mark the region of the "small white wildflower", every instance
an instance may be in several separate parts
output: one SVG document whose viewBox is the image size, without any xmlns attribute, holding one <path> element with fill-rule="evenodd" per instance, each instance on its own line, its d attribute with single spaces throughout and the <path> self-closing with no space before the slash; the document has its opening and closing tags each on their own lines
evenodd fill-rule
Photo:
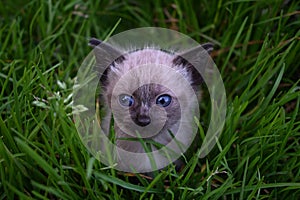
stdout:
<svg viewBox="0 0 300 200">
<path fill-rule="evenodd" d="M 32 102 L 33 105 L 47 109 L 51 107 L 48 106 L 43 102 L 36 100 Z"/>
<path fill-rule="evenodd" d="M 57 82 L 58 86 L 62 89 L 66 89 L 66 83 L 64 82 L 59 81 L 61 80 L 57 80 Z"/>
<path fill-rule="evenodd" d="M 73 109 L 72 114 L 77 114 L 88 110 L 88 108 L 82 105 L 76 105 L 78 106 L 73 106 L 72 109 Z"/>
<path fill-rule="evenodd" d="M 72 98 L 73 94 L 72 92 L 71 95 L 70 93 L 66 99 L 64 99 L 64 103 L 70 102 L 68 101 Z"/>
</svg>

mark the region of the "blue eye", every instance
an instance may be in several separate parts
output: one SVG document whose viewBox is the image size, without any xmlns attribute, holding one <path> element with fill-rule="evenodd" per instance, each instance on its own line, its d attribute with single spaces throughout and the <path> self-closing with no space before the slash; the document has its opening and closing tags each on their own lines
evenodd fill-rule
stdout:
<svg viewBox="0 0 300 200">
<path fill-rule="evenodd" d="M 167 107 L 171 102 L 172 98 L 170 95 L 165 94 L 160 96 L 156 99 L 156 104 L 163 107 Z"/>
<path fill-rule="evenodd" d="M 134 98 L 131 96 L 126 94 L 123 94 L 119 95 L 119 101 L 122 106 L 130 107 L 131 106 L 134 104 Z"/>
</svg>

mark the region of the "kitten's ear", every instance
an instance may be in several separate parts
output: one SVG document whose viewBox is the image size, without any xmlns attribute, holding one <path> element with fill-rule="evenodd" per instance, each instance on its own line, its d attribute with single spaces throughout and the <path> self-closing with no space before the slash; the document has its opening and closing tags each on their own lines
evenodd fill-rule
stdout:
<svg viewBox="0 0 300 200">
<path fill-rule="evenodd" d="M 214 45 L 211 43 L 207 43 L 197 46 L 194 48 L 180 54 L 174 59 L 174 63 L 175 61 L 177 65 L 184 64 L 179 62 L 186 62 L 188 60 L 194 60 L 198 58 L 199 58 L 199 56 L 205 52 L 209 54 L 212 52 L 213 48 Z"/>
<path fill-rule="evenodd" d="M 211 43 L 205 43 L 185 52 L 182 53 L 176 56 L 173 60 L 173 64 L 178 66 L 182 66 L 188 70 L 191 74 L 192 80 L 192 85 L 199 85 L 203 83 L 203 79 L 200 74 L 197 70 L 193 65 L 197 64 L 202 66 L 201 62 L 202 63 L 206 63 L 208 58 L 209 58 L 209 55 L 213 49 L 213 44 Z"/>
<path fill-rule="evenodd" d="M 200 46 L 207 51 L 209 55 L 213 50 L 214 46 L 214 44 L 213 43 L 205 43 Z"/>
<path fill-rule="evenodd" d="M 101 44 L 103 42 L 100 40 L 95 38 L 91 38 L 89 41 L 89 46 L 95 47 Z"/>
<path fill-rule="evenodd" d="M 108 75 L 108 71 L 111 70 L 110 68 L 115 66 L 116 63 L 120 63 L 124 61 L 125 59 L 126 58 L 122 55 L 123 53 L 115 48 L 109 44 L 95 38 L 91 38 L 88 44 L 94 48 L 94 52 L 96 59 L 96 64 L 98 68 L 99 66 L 99 71 L 102 71 L 102 74 L 100 80 L 103 86 L 106 86 L 108 82 L 107 75 Z"/>
<path fill-rule="evenodd" d="M 96 61 L 102 62 L 103 60 L 104 59 L 110 62 L 110 63 L 107 64 L 112 64 L 112 62 L 116 62 L 119 63 L 123 61 L 125 59 L 122 52 L 118 50 L 109 44 L 104 42 L 100 40 L 95 38 L 91 38 L 89 41 L 89 46 L 91 46 L 94 48 L 96 59 Z"/>
</svg>

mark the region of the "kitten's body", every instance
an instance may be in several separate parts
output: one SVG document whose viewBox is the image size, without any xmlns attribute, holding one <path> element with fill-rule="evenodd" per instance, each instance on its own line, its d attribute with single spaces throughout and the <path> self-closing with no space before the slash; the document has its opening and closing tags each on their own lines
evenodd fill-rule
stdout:
<svg viewBox="0 0 300 200">
<path fill-rule="evenodd" d="M 113 62 L 105 72 L 105 77 L 101 79 L 103 87 L 103 92 L 104 104 L 107 105 L 107 115 L 102 125 L 108 134 L 112 117 L 115 119 L 114 128 L 117 146 L 127 151 L 138 153 L 144 153 L 145 149 L 140 141 L 123 140 L 126 138 L 134 138 L 136 137 L 124 131 L 130 129 L 133 123 L 143 130 L 149 130 L 149 126 L 153 128 L 161 126 L 159 132 L 148 137 L 144 135 L 144 140 L 152 140 L 163 145 L 167 145 L 173 138 L 178 131 L 180 123 L 183 117 L 181 113 L 183 109 L 180 104 L 180 100 L 188 103 L 191 94 L 183 87 L 181 81 L 175 77 L 168 71 L 158 66 L 167 66 L 182 77 L 189 83 L 198 97 L 200 96 L 200 91 L 199 84 L 201 84 L 201 76 L 182 55 L 178 55 L 157 49 L 153 48 L 144 48 L 144 49 L 131 52 L 121 56 Z M 93 39 L 89 42 L 93 46 L 100 45 L 100 41 Z M 96 58 L 97 62 L 101 62 L 102 57 L 97 57 L 96 51 Z M 121 105 L 117 103 L 118 99 L 128 106 Z M 207 44 L 206 50 L 210 51 L 212 46 Z M 129 76 L 122 84 L 122 77 Z M 186 123 L 187 129 L 190 124 Z M 163 126 L 159 123 L 163 121 Z M 154 150 L 158 148 L 152 146 Z M 146 70 L 138 70 L 140 69 L 148 69 Z M 173 92 L 176 91 L 176 96 Z M 111 115 L 114 111 L 114 116 Z M 165 86 L 171 86 L 172 88 Z M 121 96 L 123 94 L 129 94 Z"/>
</svg>

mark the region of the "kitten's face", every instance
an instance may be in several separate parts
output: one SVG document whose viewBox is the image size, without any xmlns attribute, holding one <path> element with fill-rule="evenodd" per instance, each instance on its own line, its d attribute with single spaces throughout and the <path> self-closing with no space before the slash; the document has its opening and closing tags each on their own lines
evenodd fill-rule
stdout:
<svg viewBox="0 0 300 200">
<path fill-rule="evenodd" d="M 168 129 L 173 125 L 179 121 L 181 117 L 180 111 L 180 106 L 177 98 L 175 94 L 167 88 L 161 85 L 157 84 L 145 84 L 135 90 L 132 94 L 120 92 L 113 96 L 112 101 L 118 102 L 114 104 L 115 116 L 116 118 L 120 118 L 122 121 L 122 126 L 124 131 L 134 135 L 133 131 L 137 130 L 140 131 L 142 136 L 147 138 L 154 136 L 160 132 Z"/>
<path fill-rule="evenodd" d="M 181 110 L 178 98 L 184 99 L 188 99 L 187 91 L 182 90 L 180 79 L 172 75 L 171 70 L 179 76 L 183 77 L 189 82 L 191 78 L 186 69 L 177 66 L 173 64 L 174 55 L 169 54 L 158 50 L 148 49 L 138 51 L 125 56 L 125 60 L 120 63 L 115 63 L 108 72 L 108 80 L 105 89 L 105 93 L 108 103 L 113 111 L 114 119 L 119 122 L 118 127 L 124 132 L 133 136 L 135 131 L 138 131 L 141 136 L 145 138 L 152 137 L 168 130 L 175 131 L 173 126 L 181 119 Z"/>
<path fill-rule="evenodd" d="M 96 61 L 99 66 L 105 66 L 108 64 L 104 58 L 114 58 L 115 60 L 104 72 L 100 80 L 102 84 L 103 91 L 102 95 L 105 101 L 104 104 L 108 106 L 109 115 L 112 114 L 114 121 L 114 130 L 117 138 L 130 138 L 135 137 L 150 138 L 159 143 L 165 145 L 171 141 L 173 136 L 170 136 L 170 131 L 174 136 L 182 126 L 181 121 L 186 119 L 185 129 L 191 129 L 191 123 L 195 117 L 192 113 L 197 112 L 198 108 L 199 86 L 202 82 L 201 74 L 185 59 L 198 58 L 197 54 L 203 52 L 203 47 L 193 49 L 180 55 L 167 52 L 152 48 L 147 48 L 123 54 L 112 47 L 104 45 L 104 49 L 96 47 Z M 116 144 L 120 147 L 131 152 L 143 152 L 140 142 L 126 141 L 119 140 Z M 89 42 L 93 46 L 100 45 L 100 41 L 93 39 Z M 204 48 L 209 52 L 212 46 L 208 43 Z M 183 128 L 182 131 L 188 135 L 183 140 L 188 139 L 190 130 L 186 131 Z M 110 124 L 104 123 L 107 128 Z"/>
</svg>

